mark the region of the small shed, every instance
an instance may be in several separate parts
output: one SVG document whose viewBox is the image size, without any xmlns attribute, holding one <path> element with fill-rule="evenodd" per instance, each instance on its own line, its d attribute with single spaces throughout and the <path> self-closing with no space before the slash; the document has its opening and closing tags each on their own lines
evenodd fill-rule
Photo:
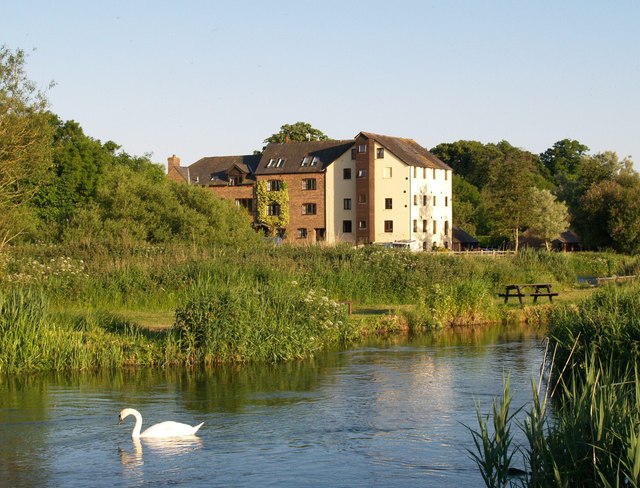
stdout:
<svg viewBox="0 0 640 488">
<path fill-rule="evenodd" d="M 554 250 L 569 252 L 579 251 L 582 250 L 582 243 L 581 239 L 573 230 L 568 230 L 561 233 L 560 236 L 552 241 L 552 245 Z"/>
<path fill-rule="evenodd" d="M 479 249 L 479 241 L 458 226 L 454 225 L 452 227 L 452 247 L 453 251 L 471 251 Z"/>
</svg>

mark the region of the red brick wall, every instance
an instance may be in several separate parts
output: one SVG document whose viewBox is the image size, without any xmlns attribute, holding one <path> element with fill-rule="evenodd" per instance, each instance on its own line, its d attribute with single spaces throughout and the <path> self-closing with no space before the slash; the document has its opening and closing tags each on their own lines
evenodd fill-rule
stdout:
<svg viewBox="0 0 640 488">
<path fill-rule="evenodd" d="M 325 173 L 308 173 L 306 174 L 264 175 L 258 177 L 258 181 L 265 181 L 278 179 L 286 182 L 288 186 L 289 202 L 289 211 L 290 219 L 289 224 L 286 228 L 286 241 L 294 243 L 315 243 L 317 239 L 315 232 L 315 228 L 320 228 L 325 229 Z M 316 215 L 303 215 L 302 210 L 305 203 L 316 203 Z M 316 190 L 302 190 L 302 180 L 313 178 L 316 180 Z M 298 238 L 298 228 L 307 228 L 307 240 Z"/>
</svg>

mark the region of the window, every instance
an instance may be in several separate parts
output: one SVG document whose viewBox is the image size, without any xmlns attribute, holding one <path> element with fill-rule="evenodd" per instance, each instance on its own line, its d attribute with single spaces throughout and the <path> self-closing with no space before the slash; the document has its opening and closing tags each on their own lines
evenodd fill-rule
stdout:
<svg viewBox="0 0 640 488">
<path fill-rule="evenodd" d="M 445 196 L 445 207 L 449 206 L 448 205 L 448 196 Z"/>
<path fill-rule="evenodd" d="M 435 208 L 436 204 L 436 195 L 434 195 L 433 198 L 433 205 Z"/>
<path fill-rule="evenodd" d="M 301 239 L 306 239 L 307 237 L 307 229 L 305 228 L 298 228 L 297 231 L 297 237 Z"/>
<path fill-rule="evenodd" d="M 445 221 L 444 226 L 444 235 L 447 236 L 449 235 L 449 221 Z"/>
<path fill-rule="evenodd" d="M 449 171 L 445 170 L 444 171 L 445 180 L 448 180 L 448 172 Z"/>
<path fill-rule="evenodd" d="M 392 198 L 385 198 L 385 209 L 393 209 Z"/>
<path fill-rule="evenodd" d="M 413 222 L 413 232 L 418 232 L 418 220 L 414 219 Z"/>
<path fill-rule="evenodd" d="M 279 216 L 281 213 L 281 209 L 280 205 L 274 202 L 273 202 L 267 206 L 267 214 L 270 216 Z"/>
<path fill-rule="evenodd" d="M 363 178 L 367 176 L 367 170 L 365 169 L 359 169 L 357 172 L 357 178 Z"/>
<path fill-rule="evenodd" d="M 320 161 L 319 157 L 316 156 L 315 155 L 311 161 L 310 166 L 318 166 L 318 165 Z"/>
<path fill-rule="evenodd" d="M 416 178 L 418 177 L 418 168 L 419 167 L 415 166 L 413 168 L 413 177 Z"/>
<path fill-rule="evenodd" d="M 428 231 L 428 227 L 427 220 L 423 220 L 422 232 L 426 232 Z"/>
<path fill-rule="evenodd" d="M 352 202 L 350 198 L 345 198 L 343 202 L 343 206 L 344 210 L 351 210 L 352 208 Z"/>
<path fill-rule="evenodd" d="M 276 166 L 277 168 L 281 168 L 284 167 L 285 161 L 285 160 L 281 158 L 277 160 Z"/>
<path fill-rule="evenodd" d="M 425 168 L 427 167 L 423 168 L 423 179 L 426 179 L 427 177 L 427 168 Z"/>
<path fill-rule="evenodd" d="M 351 179 L 351 168 L 344 168 L 343 171 L 343 179 Z"/>
<path fill-rule="evenodd" d="M 390 233 L 393 232 L 393 221 L 391 220 L 385 220 L 384 223 L 384 232 Z"/>
<path fill-rule="evenodd" d="M 253 212 L 253 199 L 251 198 L 243 198 L 241 199 L 235 199 L 235 202 L 237 206 L 244 208 L 249 212 Z"/>
<path fill-rule="evenodd" d="M 302 215 L 315 215 L 316 213 L 316 204 L 314 203 L 304 203 L 302 206 Z"/>
<path fill-rule="evenodd" d="M 270 159 L 266 166 L 267 168 L 271 168 L 275 166 L 276 164 L 276 160 L 272 158 L 273 159 Z"/>
<path fill-rule="evenodd" d="M 419 203 L 419 197 L 418 195 L 414 195 L 413 201 L 414 200 L 413 204 L 416 205 L 420 204 Z"/>
<path fill-rule="evenodd" d="M 435 234 L 437 233 L 437 221 L 433 220 L 433 229 L 432 233 Z"/>
<path fill-rule="evenodd" d="M 351 159 L 354 160 L 356 159 L 356 149 L 354 148 L 352 149 L 351 150 Z"/>
<path fill-rule="evenodd" d="M 352 233 L 352 221 L 350 220 L 344 220 L 342 225 L 343 233 Z"/>
<path fill-rule="evenodd" d="M 360 230 L 361 229 L 366 229 L 367 227 L 367 221 L 365 220 L 360 220 L 358 224 Z"/>
<path fill-rule="evenodd" d="M 301 164 L 302 167 L 305 167 L 309 165 L 310 161 L 310 157 L 306 156 L 305 156 L 302 161 Z"/>
<path fill-rule="evenodd" d="M 366 153 L 367 145 L 365 144 L 360 144 L 358 147 L 358 153 Z"/>
<path fill-rule="evenodd" d="M 281 188 L 282 181 L 280 180 L 268 180 L 267 183 L 267 191 L 279 191 Z"/>
<path fill-rule="evenodd" d="M 241 185 L 243 182 L 243 177 L 241 176 L 231 176 L 229 180 L 229 184 L 230 186 L 234 186 Z"/>
<path fill-rule="evenodd" d="M 428 202 L 428 198 L 427 195 L 423 195 L 423 206 L 427 206 Z"/>
<path fill-rule="evenodd" d="M 392 168 L 390 167 L 385 167 L 383 171 L 383 178 L 387 178 L 386 179 L 392 178 Z"/>
<path fill-rule="evenodd" d="M 436 170 L 434 167 L 433 172 L 433 179 L 436 179 Z"/>
<path fill-rule="evenodd" d="M 367 197 L 365 193 L 362 193 L 358 195 L 358 203 L 361 204 L 367 203 Z"/>
<path fill-rule="evenodd" d="M 302 179 L 302 190 L 316 190 L 316 180 L 317 179 L 313 178 Z"/>
<path fill-rule="evenodd" d="M 380 159 L 384 158 L 384 149 L 385 148 L 381 147 L 377 149 L 377 158 Z"/>
</svg>

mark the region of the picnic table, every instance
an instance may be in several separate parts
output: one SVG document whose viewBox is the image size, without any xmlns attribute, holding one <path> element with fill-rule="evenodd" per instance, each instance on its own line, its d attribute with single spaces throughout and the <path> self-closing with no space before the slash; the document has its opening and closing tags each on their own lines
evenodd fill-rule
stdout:
<svg viewBox="0 0 640 488">
<path fill-rule="evenodd" d="M 507 303 L 510 297 L 517 297 L 521 305 L 523 302 L 522 298 L 526 295 L 525 290 L 532 287 L 533 292 L 528 294 L 533 297 L 533 302 L 536 303 L 538 298 L 542 296 L 547 296 L 552 303 L 554 296 L 558 296 L 558 292 L 551 292 L 551 283 L 528 283 L 524 284 L 511 284 L 505 285 L 505 293 L 500 293 L 497 295 L 504 298 L 504 303 Z"/>
</svg>

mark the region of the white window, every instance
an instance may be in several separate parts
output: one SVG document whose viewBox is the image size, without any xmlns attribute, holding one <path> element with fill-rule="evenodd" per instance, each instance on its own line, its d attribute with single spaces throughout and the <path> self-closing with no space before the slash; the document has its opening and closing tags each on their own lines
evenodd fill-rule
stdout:
<svg viewBox="0 0 640 488">
<path fill-rule="evenodd" d="M 309 165 L 310 161 L 310 157 L 304 157 L 301 163 L 301 166 L 304 167 Z"/>
<path fill-rule="evenodd" d="M 315 156 L 314 156 L 310 164 L 312 166 L 318 166 L 318 165 L 320 161 L 319 157 Z"/>
<path fill-rule="evenodd" d="M 276 160 L 272 158 L 273 159 L 270 159 L 266 166 L 267 168 L 271 168 L 275 166 L 277 161 Z"/>
<path fill-rule="evenodd" d="M 358 147 L 358 152 L 361 153 L 366 153 L 367 145 L 365 144 L 360 144 Z"/>
<path fill-rule="evenodd" d="M 383 178 L 387 179 L 392 178 L 392 168 L 390 167 L 385 167 L 383 171 Z"/>
</svg>

